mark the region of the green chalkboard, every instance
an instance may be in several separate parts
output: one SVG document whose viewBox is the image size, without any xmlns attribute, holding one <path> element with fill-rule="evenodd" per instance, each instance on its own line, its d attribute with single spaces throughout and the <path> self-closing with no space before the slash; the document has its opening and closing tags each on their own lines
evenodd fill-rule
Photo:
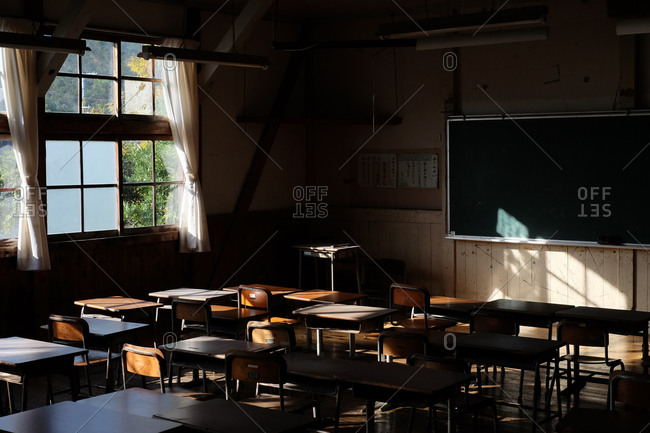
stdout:
<svg viewBox="0 0 650 433">
<path fill-rule="evenodd" d="M 574 243 L 650 244 L 650 116 L 641 113 L 627 114 L 610 113 L 599 115 L 559 115 L 487 118 L 451 118 L 448 122 L 448 201 L 449 235 L 453 237 L 535 240 L 550 240 L 554 243 Z"/>
</svg>

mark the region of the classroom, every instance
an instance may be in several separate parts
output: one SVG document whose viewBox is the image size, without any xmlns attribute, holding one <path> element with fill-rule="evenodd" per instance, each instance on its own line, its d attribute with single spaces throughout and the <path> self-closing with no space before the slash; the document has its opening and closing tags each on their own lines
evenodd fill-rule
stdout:
<svg viewBox="0 0 650 433">
<path fill-rule="evenodd" d="M 650 314 L 650 202 L 646 198 L 650 150 L 650 5 L 641 0 L 370 0 L 14 0 L 0 5 L 0 431 L 38 431 L 37 420 L 53 431 L 77 431 L 79 424 L 56 425 L 64 413 L 90 431 L 115 431 L 139 425 L 142 431 L 247 431 L 252 418 L 263 431 L 554 431 L 563 432 L 638 431 L 650 424 L 648 329 Z M 278 365 L 279 385 L 258 387 L 258 365 Z M 295 415 L 284 409 L 284 401 L 307 396 L 311 406 Z M 146 391 L 130 375 L 150 372 Z M 263 394 L 283 400 L 279 406 L 258 402 Z"/>
</svg>

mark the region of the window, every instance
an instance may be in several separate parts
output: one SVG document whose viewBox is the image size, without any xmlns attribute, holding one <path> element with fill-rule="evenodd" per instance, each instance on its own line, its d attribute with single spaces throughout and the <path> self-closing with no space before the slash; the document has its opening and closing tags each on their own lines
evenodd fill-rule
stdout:
<svg viewBox="0 0 650 433">
<path fill-rule="evenodd" d="M 20 204 L 21 195 L 19 189 L 21 182 L 14 154 L 12 142 L 9 140 L 0 140 L 0 240 L 5 239 L 17 238 L 19 215 L 21 211 Z"/>
<path fill-rule="evenodd" d="M 137 56 L 143 43 L 120 41 L 103 41 L 90 39 L 86 41 L 92 51 L 83 56 L 72 55 L 68 57 L 45 97 L 46 119 L 72 121 L 73 128 L 60 126 L 56 121 L 46 122 L 47 126 L 42 132 L 45 138 L 45 166 L 47 193 L 47 230 L 50 235 L 76 233 L 91 236 L 104 236 L 148 228 L 177 224 L 184 176 L 167 121 L 158 117 L 166 115 L 162 89 L 161 70 L 162 62 L 143 59 Z M 94 121 L 95 115 L 109 115 L 108 120 Z M 120 120 L 123 115 L 128 115 L 128 121 Z"/>
</svg>

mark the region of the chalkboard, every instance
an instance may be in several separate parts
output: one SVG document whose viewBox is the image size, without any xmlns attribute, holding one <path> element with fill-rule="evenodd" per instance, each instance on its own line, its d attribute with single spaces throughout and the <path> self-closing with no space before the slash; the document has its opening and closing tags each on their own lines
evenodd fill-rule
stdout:
<svg viewBox="0 0 650 433">
<path fill-rule="evenodd" d="M 546 115 L 488 118 L 451 118 L 448 122 L 448 235 L 453 238 L 487 238 L 495 240 L 546 241 L 553 243 L 570 243 L 650 244 L 650 117 L 645 113 L 627 114 L 610 113 L 585 115 Z"/>
</svg>

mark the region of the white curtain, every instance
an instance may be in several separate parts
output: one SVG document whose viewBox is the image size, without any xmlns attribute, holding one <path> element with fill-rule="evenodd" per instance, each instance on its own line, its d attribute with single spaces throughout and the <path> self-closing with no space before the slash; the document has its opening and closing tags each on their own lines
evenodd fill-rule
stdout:
<svg viewBox="0 0 650 433">
<path fill-rule="evenodd" d="M 37 179 L 38 169 L 38 127 L 36 65 L 36 51 L 7 48 L 0 48 L 0 72 L 7 109 L 9 127 L 21 180 L 21 207 L 19 220 L 17 266 L 19 270 L 50 270 L 50 263 L 46 231 L 39 184 Z M 1 19 L 0 30 L 7 32 L 24 33 L 32 33 L 32 26 L 30 22 L 6 19 Z"/>
<path fill-rule="evenodd" d="M 180 252 L 205 252 L 210 251 L 210 246 L 204 202 L 198 173 L 199 159 L 199 140 L 198 89 L 196 64 L 188 62 L 173 62 L 171 57 L 163 61 L 163 90 L 166 108 L 177 152 L 183 168 L 185 179 L 180 210 L 179 229 Z M 179 39 L 167 39 L 163 45 L 176 48 L 181 46 L 183 42 Z"/>
</svg>

